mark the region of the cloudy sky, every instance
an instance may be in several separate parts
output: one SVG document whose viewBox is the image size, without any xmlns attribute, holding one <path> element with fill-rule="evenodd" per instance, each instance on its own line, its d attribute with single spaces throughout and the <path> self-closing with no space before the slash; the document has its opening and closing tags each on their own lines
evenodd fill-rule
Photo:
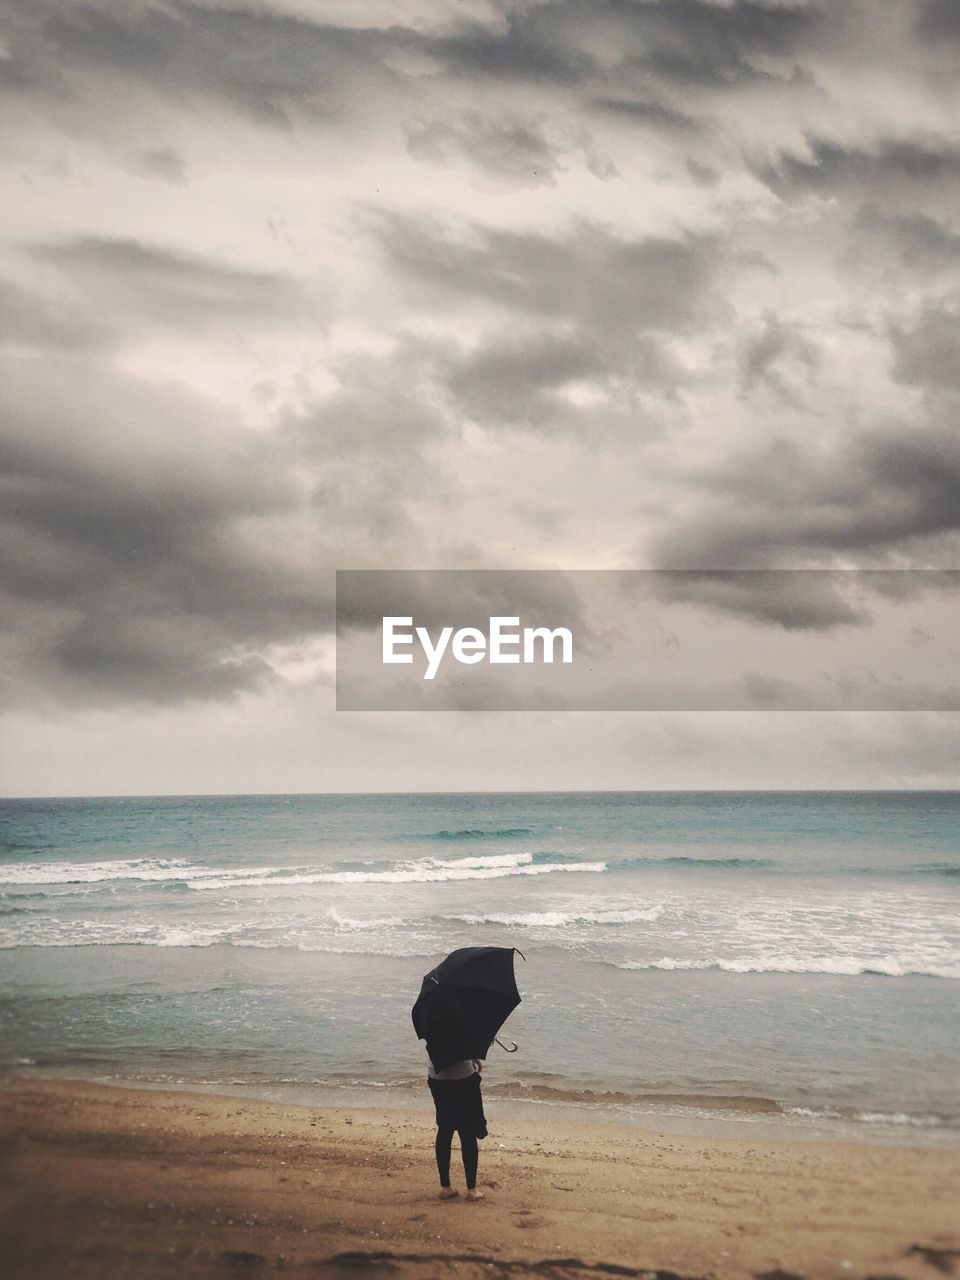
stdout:
<svg viewBox="0 0 960 1280">
<path fill-rule="evenodd" d="M 3 794 L 560 787 L 957 785 L 958 713 L 336 713 L 333 694 L 334 571 L 338 568 L 960 568 L 960 77 L 960 10 L 953 0 L 233 0 L 6 0 L 0 43 L 2 114 L 0 297 L 0 674 Z"/>
</svg>

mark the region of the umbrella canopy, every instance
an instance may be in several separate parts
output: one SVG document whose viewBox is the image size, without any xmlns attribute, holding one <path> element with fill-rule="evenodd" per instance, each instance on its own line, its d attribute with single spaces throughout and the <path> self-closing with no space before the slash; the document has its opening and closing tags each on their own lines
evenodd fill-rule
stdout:
<svg viewBox="0 0 960 1280">
<path fill-rule="evenodd" d="M 429 1059 L 438 1071 L 466 1058 L 483 1059 L 506 1018 L 521 1001 L 514 974 L 514 948 L 488 947 L 469 947 L 455 950 L 439 965 L 424 977 L 420 993 L 412 1011 L 413 1024 L 419 1038 L 426 1040 Z"/>
</svg>

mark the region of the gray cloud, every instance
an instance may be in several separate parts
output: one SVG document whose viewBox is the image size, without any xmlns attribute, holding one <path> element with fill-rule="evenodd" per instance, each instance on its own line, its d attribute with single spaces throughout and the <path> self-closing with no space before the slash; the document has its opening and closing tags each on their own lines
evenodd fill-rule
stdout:
<svg viewBox="0 0 960 1280">
<path fill-rule="evenodd" d="M 937 42 L 947 39 L 960 39 L 960 13 L 952 0 L 921 0 L 917 21 L 917 29 L 923 37 L 933 42 Z"/>
<path fill-rule="evenodd" d="M 494 337 L 466 351 L 447 351 L 439 369 L 456 414 L 486 425 L 533 429 L 550 435 L 572 433 L 606 437 L 656 430 L 644 421 L 643 404 L 646 391 L 674 396 L 684 377 L 663 342 L 649 334 L 637 334 L 632 341 L 606 345 L 590 333 L 554 333 L 540 331 L 511 338 Z M 583 403 L 575 398 L 578 387 L 584 387 L 591 393 Z"/>
<path fill-rule="evenodd" d="M 455 158 L 465 159 L 482 171 L 512 185 L 531 187 L 550 185 L 575 162 L 582 161 L 594 176 L 604 179 L 616 177 L 616 168 L 598 155 L 585 132 L 551 128 L 548 120 L 533 118 L 486 118 L 475 112 L 467 112 L 462 119 L 453 122 L 443 119 L 415 123 L 408 130 L 408 148 L 413 156 L 438 164 L 447 164 Z"/>
<path fill-rule="evenodd" d="M 580 431 L 597 435 L 631 433 L 641 428 L 644 416 L 638 409 L 646 390 L 670 397 L 686 379 L 670 348 L 670 339 L 706 329 L 726 312 L 719 282 L 725 267 L 724 250 L 711 236 L 627 240 L 593 224 L 581 224 L 560 237 L 424 224 L 410 218 L 379 217 L 373 230 L 415 316 L 483 308 L 487 322 L 480 337 L 469 345 L 420 344 L 434 364 L 434 378 L 456 414 L 480 422 L 555 432 Z M 591 391 L 583 402 L 572 392 L 582 383 Z"/>
<path fill-rule="evenodd" d="M 390 262 L 427 301 L 454 306 L 469 298 L 547 320 L 568 320 L 614 345 L 641 330 L 684 329 L 702 317 L 706 308 L 717 303 L 708 288 L 717 266 L 718 244 L 710 237 L 624 239 L 598 226 L 583 224 L 564 237 L 467 227 L 460 236 L 449 228 L 427 225 L 404 218 L 382 217 L 377 232 Z"/>
<path fill-rule="evenodd" d="M 311 304 L 298 284 L 276 273 L 246 269 L 130 239 L 84 237 L 64 244 L 37 246 L 34 251 L 37 258 L 56 267 L 71 284 L 87 307 L 94 306 L 110 315 L 137 315 L 177 328 L 221 322 L 269 323 L 302 315 Z"/>
<path fill-rule="evenodd" d="M 716 612 L 726 613 L 781 627 L 786 630 L 829 630 L 838 626 L 864 623 L 868 615 L 862 606 L 850 600 L 843 589 L 846 585 L 842 576 L 832 576 L 821 571 L 750 570 L 731 573 L 714 573 L 704 570 L 674 572 L 661 571 L 656 578 L 659 594 L 664 600 L 694 601 Z"/>
<path fill-rule="evenodd" d="M 449 77 L 509 83 L 576 85 L 596 72 L 596 60 L 575 41 L 565 41 L 563 30 L 548 29 L 535 8 L 529 12 L 506 10 L 506 24 L 497 32 L 480 26 L 423 40 L 420 48 L 436 57 Z M 559 10 L 551 16 L 561 18 Z"/>
<path fill-rule="evenodd" d="M 816 5 L 770 6 L 745 0 L 722 6 L 699 0 L 674 0 L 667 4 L 636 10 L 631 14 L 642 49 L 633 55 L 640 67 L 671 79 L 727 85 L 738 79 L 765 75 L 754 60 L 761 55 L 787 56 L 801 51 L 824 24 L 824 13 Z"/>
<path fill-rule="evenodd" d="M 623 118 L 632 123 L 647 126 L 655 130 L 669 129 L 686 130 L 696 127 L 697 122 L 693 118 L 681 111 L 657 102 L 624 98 L 597 97 L 592 104 L 598 109 Z"/>
<path fill-rule="evenodd" d="M 668 80 L 724 83 L 759 74 L 752 60 L 763 54 L 785 55 L 802 48 L 824 21 L 815 6 L 769 6 L 744 0 L 721 6 L 702 0 L 665 0 L 655 5 L 638 5 L 612 0 L 585 7 L 574 0 L 549 5 L 507 8 L 505 24 L 497 31 L 478 28 L 468 34 L 436 39 L 429 45 L 451 73 L 509 81 L 518 79 L 566 84 L 590 80 L 601 72 L 609 77 L 610 63 L 636 75 L 653 73 Z M 602 64 L 592 51 L 599 44 L 605 49 Z"/>
<path fill-rule="evenodd" d="M 937 389 L 960 390 L 960 300 L 954 299 L 952 305 L 928 305 L 910 327 L 895 329 L 892 340 L 895 354 L 894 375 L 903 382 Z"/>
<path fill-rule="evenodd" d="M 662 602 L 695 604 L 715 615 L 725 615 L 789 632 L 831 632 L 844 627 L 865 628 L 874 622 L 874 610 L 880 601 L 911 602 L 951 599 L 960 589 L 960 570 L 852 569 L 769 569 L 718 571 L 697 569 L 657 571 L 652 577 L 653 587 Z M 915 624 L 911 632 L 914 644 L 934 637 Z M 928 701 L 926 695 L 918 694 L 914 706 L 947 706 L 946 702 Z M 863 696 L 862 671 L 858 671 L 846 693 L 858 687 L 858 696 Z M 805 674 L 806 695 L 812 691 L 809 670 Z M 903 706 L 910 705 L 911 693 L 904 687 Z M 900 693 L 893 693 L 892 704 L 899 702 Z M 809 705 L 816 706 L 816 693 Z M 947 697 L 955 699 L 955 689 Z"/>
<path fill-rule="evenodd" d="M 584 378 L 607 379 L 609 364 L 603 349 L 576 338 L 540 334 L 529 338 L 494 340 L 451 363 L 449 386 L 458 403 L 475 420 L 512 423 L 530 423 L 554 427 L 578 420 L 579 416 L 572 405 L 563 401 L 559 393 L 571 383 Z"/>
<path fill-rule="evenodd" d="M 873 557 L 907 550 L 911 542 L 929 543 L 935 554 L 936 540 L 946 538 L 946 554 L 960 529 L 960 450 L 953 432 L 929 430 L 922 432 L 877 432 L 848 441 L 829 452 L 812 451 L 782 440 L 733 460 L 705 480 L 708 495 L 698 517 L 664 533 L 655 544 L 658 562 L 665 567 L 795 565 L 798 559 L 828 564 L 835 554 L 858 554 Z"/>
<path fill-rule="evenodd" d="M 383 616 L 412 616 L 416 624 L 432 629 L 452 624 L 487 629 L 490 616 L 522 616 L 523 625 L 580 628 L 584 627 L 584 605 L 575 581 L 551 571 L 526 570 L 514 571 L 493 570 L 464 575 L 455 570 L 447 572 L 403 572 L 371 570 L 341 574 L 337 586 L 337 630 L 342 636 L 353 629 L 379 631 Z"/>
<path fill-rule="evenodd" d="M 960 235 L 943 222 L 920 212 L 902 214 L 888 213 L 876 203 L 868 203 L 859 210 L 851 226 L 848 259 L 861 274 L 877 276 L 883 279 L 903 278 L 903 273 L 908 271 L 912 283 L 928 286 L 946 278 L 960 267 Z"/>
<path fill-rule="evenodd" d="M 330 580 L 302 575 L 298 561 L 270 543 L 270 526 L 296 507 L 297 497 L 284 457 L 269 445 L 231 441 L 221 414 L 172 389 L 164 392 L 115 375 L 92 378 L 73 366 L 45 364 L 41 380 L 6 363 L 7 406 L 0 456 L 4 503 L 0 589 L 46 614 L 48 624 L 23 659 L 40 679 L 46 666 L 76 680 L 80 696 L 163 700 L 226 693 L 246 686 L 266 669 L 252 648 L 310 633 L 330 622 Z"/>
<path fill-rule="evenodd" d="M 743 392 L 748 395 L 761 385 L 773 391 L 778 398 L 786 403 L 797 404 L 797 399 L 785 370 L 786 365 L 798 365 L 804 377 L 809 377 L 819 365 L 819 352 L 811 338 L 796 327 L 785 323 L 774 313 L 764 317 L 762 327 L 756 335 L 751 334 L 745 343 L 740 358 L 740 385 Z"/>
<path fill-rule="evenodd" d="M 107 698 L 166 703 L 175 689 L 177 701 L 222 699 L 261 689 L 273 674 L 268 664 L 256 654 L 243 657 L 223 656 L 223 634 L 206 619 L 170 618 L 163 614 L 131 611 L 131 601 L 123 600 L 115 612 L 101 611 L 83 618 L 54 646 L 53 655 L 60 666 L 75 680 Z"/>
<path fill-rule="evenodd" d="M 600 109 L 646 125 L 684 126 L 687 112 L 651 96 L 651 83 L 686 94 L 692 87 L 727 95 L 743 83 L 771 78 L 763 59 L 799 57 L 815 51 L 831 26 L 827 14 L 815 4 L 772 5 L 746 0 L 720 5 L 704 0 L 667 0 L 639 5 L 622 0 L 601 0 L 587 8 L 577 0 L 553 0 L 547 4 L 504 3 L 495 23 L 482 24 L 454 17 L 429 24 L 339 25 L 254 6 L 173 2 L 165 6 L 74 3 L 64 0 L 23 1 L 10 7 L 10 57 L 2 64 L 7 85 L 45 93 L 51 102 L 82 101 L 101 76 L 121 76 L 136 95 L 148 88 L 191 110 L 204 100 L 215 100 L 265 125 L 291 130 L 304 121 L 353 130 L 358 116 L 370 120 L 389 103 L 393 110 L 415 103 L 425 65 L 446 85 L 558 95 L 579 114 L 594 101 Z M 467 131 L 437 123 L 413 126 L 414 146 L 429 156 L 453 147 L 495 170 L 516 175 L 523 153 L 548 160 L 536 135 L 522 119 Z M 583 157 L 598 173 L 613 172 L 586 144 Z"/>
<path fill-rule="evenodd" d="M 888 138 L 869 145 L 847 145 L 829 138 L 813 137 L 808 140 L 809 154 L 782 153 L 776 163 L 757 166 L 757 175 L 782 197 L 812 192 L 829 194 L 843 192 L 874 198 L 904 197 L 915 201 L 919 190 L 936 191 L 954 183 L 960 174 L 960 146 L 948 140 L 924 137 L 914 139 Z"/>
<path fill-rule="evenodd" d="M 10 281 L 0 280 L 0 344 L 38 349 L 49 348 L 77 351 L 94 351 L 109 344 L 114 336 L 109 324 L 74 301 L 50 298 L 21 287 Z"/>
<path fill-rule="evenodd" d="M 184 157 L 175 147 L 153 147 L 142 151 L 138 157 L 138 168 L 144 175 L 172 185 L 184 185 L 187 181 L 187 172 Z"/>
<path fill-rule="evenodd" d="M 696 608 L 814 634 L 859 624 L 857 607 L 824 591 L 717 586 L 708 567 L 956 564 L 960 464 L 950 429 L 957 384 L 960 145 L 952 114 L 955 5 L 891 0 L 878 24 L 869 5 L 692 0 L 555 0 L 428 6 L 381 20 L 379 8 L 237 1 L 15 0 L 4 8 L 0 82 L 10 123 L 3 151 L 12 233 L 0 252 L 0 339 L 8 407 L 0 428 L 2 681 L 10 700 L 111 707 L 229 702 L 240 695 L 259 708 L 291 679 L 277 651 L 330 639 L 334 567 L 650 564 L 701 571 L 686 587 Z M 758 706 L 783 698 L 758 670 L 753 687 Z"/>
<path fill-rule="evenodd" d="M 408 146 L 412 155 L 439 164 L 445 164 L 460 155 L 506 180 L 532 187 L 552 184 L 563 163 L 558 149 L 551 145 L 542 130 L 533 123 L 487 121 L 471 112 L 459 123 L 437 120 L 414 125 L 408 132 Z"/>
<path fill-rule="evenodd" d="M 394 77 L 376 52 L 382 41 L 374 34 L 317 24 L 284 14 L 242 6 L 209 7 L 202 4 L 174 3 L 161 8 L 146 4 L 100 6 L 42 2 L 19 8 L 10 64 L 27 83 L 44 86 L 49 92 L 78 94 L 78 77 L 116 72 L 139 87 L 150 86 L 165 94 L 220 99 L 239 111 L 271 126 L 291 127 L 295 115 L 336 119 L 345 101 L 385 87 Z"/>
</svg>

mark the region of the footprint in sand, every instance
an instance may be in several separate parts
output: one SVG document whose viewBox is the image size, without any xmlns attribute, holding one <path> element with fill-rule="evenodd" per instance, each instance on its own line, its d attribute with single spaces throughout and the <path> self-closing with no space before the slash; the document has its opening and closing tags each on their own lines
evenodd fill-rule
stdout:
<svg viewBox="0 0 960 1280">
<path fill-rule="evenodd" d="M 519 1210 L 514 1212 L 515 1225 L 523 1229 L 531 1229 L 544 1227 L 548 1225 L 546 1220 L 535 1215 L 529 1210 Z"/>
</svg>

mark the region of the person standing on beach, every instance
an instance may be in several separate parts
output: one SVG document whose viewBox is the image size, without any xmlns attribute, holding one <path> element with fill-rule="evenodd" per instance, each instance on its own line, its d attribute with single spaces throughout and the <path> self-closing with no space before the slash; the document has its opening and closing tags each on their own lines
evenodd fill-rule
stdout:
<svg viewBox="0 0 960 1280">
<path fill-rule="evenodd" d="M 476 1188 L 479 1150 L 477 1141 L 486 1137 L 487 1129 L 482 1105 L 481 1082 L 482 1061 L 478 1059 L 465 1059 L 438 1071 L 428 1062 L 428 1084 L 435 1104 L 437 1130 L 435 1144 L 436 1159 L 440 1182 L 440 1199 L 451 1199 L 460 1193 L 449 1184 L 453 1133 L 458 1132 L 466 1183 L 466 1198 L 471 1201 L 483 1199 L 483 1192 Z"/>
</svg>

